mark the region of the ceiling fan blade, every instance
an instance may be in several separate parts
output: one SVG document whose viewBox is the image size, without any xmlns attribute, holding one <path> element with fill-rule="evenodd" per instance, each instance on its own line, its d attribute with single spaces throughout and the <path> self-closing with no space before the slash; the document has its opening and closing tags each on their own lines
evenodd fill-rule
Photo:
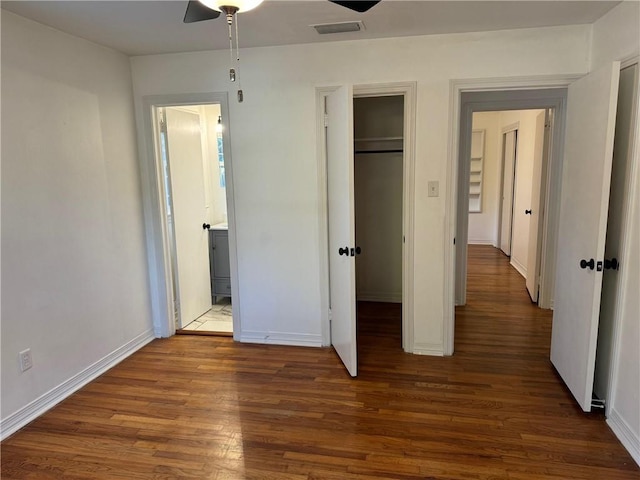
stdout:
<svg viewBox="0 0 640 480">
<path fill-rule="evenodd" d="M 215 10 L 209 8 L 204 5 L 200 2 L 196 0 L 189 0 L 183 21 L 185 23 L 191 23 L 213 19 L 218 18 L 221 13 Z"/>
<path fill-rule="evenodd" d="M 350 1 L 334 0 L 330 0 L 331 2 L 342 6 L 355 11 L 362 13 L 367 11 L 380 2 L 382 0 L 370 1 Z"/>
</svg>

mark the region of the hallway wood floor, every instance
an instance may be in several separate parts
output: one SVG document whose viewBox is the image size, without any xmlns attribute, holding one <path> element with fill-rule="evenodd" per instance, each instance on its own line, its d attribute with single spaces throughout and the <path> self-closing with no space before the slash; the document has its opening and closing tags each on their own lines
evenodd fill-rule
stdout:
<svg viewBox="0 0 640 480">
<path fill-rule="evenodd" d="M 359 305 L 359 378 L 349 378 L 332 349 L 236 344 L 229 337 L 177 336 L 152 342 L 1 444 L 2 479 L 206 479 L 315 480 L 414 479 L 605 480 L 640 479 L 640 471 L 598 414 L 582 414 L 549 363 L 550 314 L 531 305 L 522 280 L 498 251 L 489 247 L 470 248 L 468 306 L 457 310 L 455 356 L 447 358 L 407 355 L 400 350 L 400 305 L 363 303 Z"/>
</svg>

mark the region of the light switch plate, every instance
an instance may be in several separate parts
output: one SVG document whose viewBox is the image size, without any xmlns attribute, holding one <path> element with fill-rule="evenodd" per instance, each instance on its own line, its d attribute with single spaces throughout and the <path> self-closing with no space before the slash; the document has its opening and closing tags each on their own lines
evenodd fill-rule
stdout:
<svg viewBox="0 0 640 480">
<path fill-rule="evenodd" d="M 439 182 L 437 181 L 429 181 L 428 184 L 428 197 L 438 197 L 439 195 Z"/>
</svg>

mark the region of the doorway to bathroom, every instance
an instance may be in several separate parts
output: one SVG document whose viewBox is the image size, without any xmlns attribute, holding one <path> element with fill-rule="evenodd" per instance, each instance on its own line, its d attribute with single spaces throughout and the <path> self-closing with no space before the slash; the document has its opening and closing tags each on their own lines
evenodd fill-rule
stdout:
<svg viewBox="0 0 640 480">
<path fill-rule="evenodd" d="M 197 105 L 188 104 L 156 107 L 156 137 L 158 141 L 157 147 L 162 171 L 164 202 L 171 270 L 171 284 L 174 301 L 174 314 L 176 334 L 201 334 L 233 335 L 233 323 L 231 293 L 231 274 L 229 254 L 229 233 L 227 213 L 225 154 L 223 133 L 225 124 L 219 104 L 207 104 Z"/>
</svg>

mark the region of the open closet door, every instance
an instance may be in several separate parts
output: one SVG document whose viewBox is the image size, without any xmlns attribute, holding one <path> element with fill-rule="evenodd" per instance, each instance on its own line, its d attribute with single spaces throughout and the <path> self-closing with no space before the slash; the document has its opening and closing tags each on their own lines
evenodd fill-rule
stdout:
<svg viewBox="0 0 640 480">
<path fill-rule="evenodd" d="M 541 249 L 541 232 L 540 223 L 542 219 L 542 212 L 544 203 L 544 199 L 541 194 L 543 165 L 545 158 L 545 153 L 548 143 L 547 133 L 551 130 L 545 127 L 548 121 L 549 111 L 545 110 L 536 116 L 536 124 L 533 163 L 531 202 L 528 212 L 530 216 L 527 264 L 526 287 L 533 302 L 538 302 L 539 284 L 539 268 L 540 266 L 539 257 Z"/>
<path fill-rule="evenodd" d="M 353 102 L 352 87 L 343 86 L 326 97 L 327 128 L 326 132 L 328 197 L 329 267 L 331 321 L 331 342 L 351 376 L 357 376 L 356 312 L 355 307 L 355 261 L 351 251 L 355 246 L 354 167 L 353 134 Z"/>
<path fill-rule="evenodd" d="M 580 79 L 569 86 L 559 228 L 554 308 L 551 348 L 551 361 L 584 411 L 591 411 L 602 280 L 602 267 L 606 233 L 620 64 L 615 62 Z"/>
</svg>

